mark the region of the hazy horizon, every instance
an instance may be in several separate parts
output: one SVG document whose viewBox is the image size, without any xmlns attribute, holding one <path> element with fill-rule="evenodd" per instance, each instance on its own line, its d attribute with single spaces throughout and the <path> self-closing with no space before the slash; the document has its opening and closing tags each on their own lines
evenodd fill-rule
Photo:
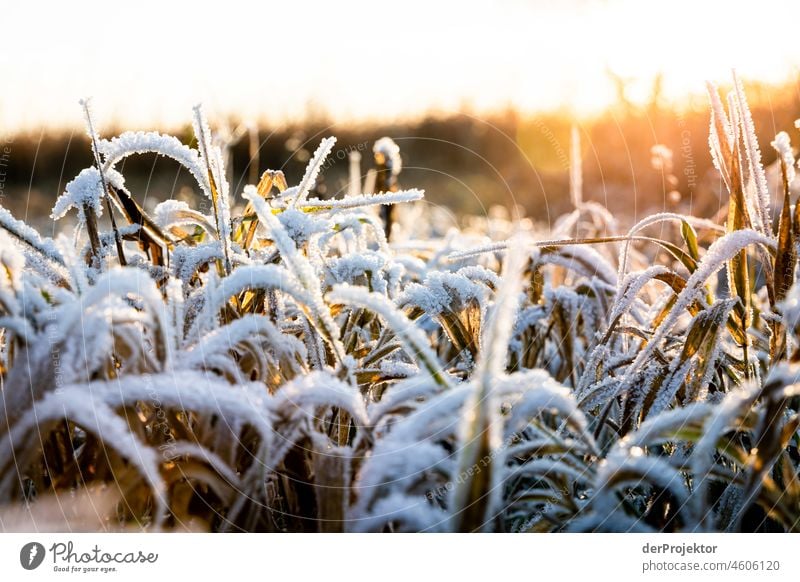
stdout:
<svg viewBox="0 0 800 582">
<path fill-rule="evenodd" d="M 798 70 L 792 44 L 794 20 L 785 15 L 800 11 L 795 4 L 781 0 L 764 3 L 755 11 L 742 2 L 729 2 L 721 9 L 710 3 L 675 2 L 659 11 L 662 6 L 625 0 L 571 0 L 553 7 L 543 2 L 506 1 L 485 5 L 476 2 L 406 3 L 401 11 L 387 4 L 333 6 L 322 2 L 254 6 L 233 0 L 223 10 L 211 11 L 150 2 L 109 15 L 107 5 L 93 1 L 48 7 L 45 19 L 35 3 L 15 4 L 5 9 L 6 48 L 0 55 L 5 90 L 0 97 L 0 127 L 7 132 L 81 126 L 78 98 L 91 95 L 100 123 L 133 127 L 175 127 L 187 122 L 192 104 L 203 102 L 210 114 L 260 122 L 299 120 L 315 108 L 340 121 L 371 121 L 413 117 L 430 111 L 445 113 L 468 109 L 479 113 L 511 106 L 523 112 L 559 109 L 580 114 L 599 112 L 617 99 L 610 71 L 629 81 L 627 98 L 636 104 L 647 100 L 656 74 L 663 74 L 663 95 L 668 101 L 702 93 L 704 79 L 728 80 L 730 67 L 737 67 L 743 79 L 773 83 L 788 81 Z M 744 15 L 751 28 L 745 36 L 737 33 Z M 37 18 L 34 35 L 28 24 Z"/>
</svg>

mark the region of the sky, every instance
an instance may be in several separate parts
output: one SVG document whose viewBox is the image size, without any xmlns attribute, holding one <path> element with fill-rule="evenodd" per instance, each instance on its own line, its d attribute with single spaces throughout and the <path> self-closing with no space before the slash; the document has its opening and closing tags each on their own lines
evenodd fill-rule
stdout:
<svg viewBox="0 0 800 582">
<path fill-rule="evenodd" d="M 800 57 L 796 39 L 800 2 L 788 0 L 714 2 L 699 0 L 646 1 L 642 0 L 488 1 L 282 1 L 228 0 L 213 2 L 140 1 L 119 3 L 95 1 L 46 2 L 4 0 L 0 41 L 0 129 L 9 131 L 78 126 L 82 120 L 77 100 L 91 95 L 97 118 L 129 128 L 170 127 L 188 122 L 192 105 L 202 102 L 211 114 L 233 114 L 244 121 L 300 119 L 311 110 L 322 109 L 337 120 L 372 120 L 414 116 L 428 111 L 449 112 L 467 107 L 477 112 L 512 106 L 528 111 L 561 108 L 579 114 L 597 112 L 615 100 L 608 70 L 631 80 L 630 99 L 645 100 L 655 75 L 662 72 L 666 98 L 702 93 L 704 79 L 727 81 L 734 66 L 744 79 L 777 82 L 796 78 Z"/>
</svg>

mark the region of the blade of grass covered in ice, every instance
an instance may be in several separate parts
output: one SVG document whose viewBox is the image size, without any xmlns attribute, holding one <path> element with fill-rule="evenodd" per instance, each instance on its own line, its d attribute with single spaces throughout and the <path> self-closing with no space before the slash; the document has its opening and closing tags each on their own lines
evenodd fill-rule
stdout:
<svg viewBox="0 0 800 582">
<path fill-rule="evenodd" d="M 689 229 L 702 228 L 718 234 L 723 234 L 726 230 L 712 221 L 700 219 L 686 215 L 665 212 L 651 215 L 639 221 L 627 231 L 629 240 L 625 243 L 620 261 L 618 281 L 622 281 L 627 271 L 630 251 L 630 243 L 638 232 L 648 227 L 668 221 L 679 221 L 684 229 L 684 224 Z M 696 235 L 692 238 L 690 229 L 684 236 L 689 250 L 688 256 L 682 252 L 676 258 L 682 262 L 691 273 L 696 266 L 696 262 L 699 258 L 697 246 Z M 670 245 L 670 249 L 676 247 L 667 241 L 661 241 Z M 674 256 L 676 252 L 667 250 Z"/>
<path fill-rule="evenodd" d="M 796 253 L 791 211 L 791 197 L 790 186 L 795 176 L 795 162 L 789 137 L 785 132 L 779 132 L 772 143 L 779 156 L 783 199 L 783 203 L 780 216 L 777 251 L 775 257 L 775 267 L 774 271 L 775 281 L 775 299 L 779 302 L 785 298 L 788 290 L 794 282 L 794 273 L 796 261 Z"/>
<path fill-rule="evenodd" d="M 302 204 L 298 204 L 298 209 L 308 212 L 338 210 L 352 209 L 378 205 L 383 205 L 407 203 L 417 201 L 423 199 L 424 195 L 424 191 L 417 189 L 410 189 L 401 191 L 375 194 L 351 196 L 340 199 L 321 200 L 315 199 L 308 199 Z"/>
<path fill-rule="evenodd" d="M 319 278 L 309 260 L 299 251 L 281 223 L 272 213 L 266 202 L 256 193 L 247 190 L 243 197 L 252 204 L 259 219 L 261 227 L 267 230 L 269 238 L 274 242 L 284 262 L 303 287 L 309 293 L 310 302 L 308 306 L 314 321 L 319 325 L 319 330 L 331 347 L 335 356 L 340 363 L 344 360 L 345 352 L 340 339 L 340 331 L 333 319 L 323 297 Z"/>
<path fill-rule="evenodd" d="M 737 230 L 726 235 L 713 243 L 696 270 L 687 281 L 684 289 L 679 295 L 670 313 L 657 329 L 648 343 L 636 356 L 628 371 L 628 375 L 624 382 L 626 386 L 633 382 L 636 372 L 648 358 L 652 357 L 654 351 L 676 323 L 684 311 L 698 298 L 698 294 L 704 291 L 705 283 L 710 276 L 722 269 L 725 263 L 751 245 L 760 244 L 768 248 L 774 247 L 774 241 L 752 230 Z"/>
<path fill-rule="evenodd" d="M 730 169 L 734 139 L 733 132 L 729 118 L 725 111 L 716 86 L 712 82 L 707 82 L 706 86 L 711 104 L 711 113 L 709 133 L 709 147 L 714 165 L 720 173 L 729 191 L 732 191 Z"/>
<path fill-rule="evenodd" d="M 210 284 L 206 286 L 207 301 L 204 302 L 202 315 L 209 320 L 204 321 L 202 316 L 195 319 L 188 335 L 192 339 L 201 334 L 209 333 L 217 323 L 216 317 L 230 299 L 248 290 L 265 289 L 276 290 L 286 294 L 300 305 L 313 305 L 313 300 L 310 294 L 303 287 L 292 273 L 282 266 L 271 264 L 269 265 L 252 265 L 242 266 L 234 270 L 232 274 L 222 279 L 216 287 L 212 289 Z"/>
<path fill-rule="evenodd" d="M 739 297 L 740 303 L 736 305 L 733 313 L 731 331 L 742 350 L 745 363 L 744 368 L 746 378 L 750 377 L 751 369 L 749 362 L 750 342 L 748 330 L 752 321 L 750 278 L 747 249 L 743 247 L 739 252 L 730 257 L 728 263 L 728 284 L 731 294 Z M 764 231 L 757 208 L 751 214 L 748 204 L 749 199 L 744 192 L 745 178 L 741 165 L 740 136 L 739 124 L 737 122 L 733 127 L 734 138 L 730 169 L 731 187 L 728 218 L 725 229 L 731 234 L 746 229 L 753 220 L 757 231 Z M 731 107 L 733 120 L 738 119 L 735 107 L 732 102 Z"/>
<path fill-rule="evenodd" d="M 159 458 L 156 451 L 144 445 L 130 429 L 126 422 L 104 403 L 98 400 L 94 401 L 91 407 L 83 406 L 87 395 L 79 390 L 64 386 L 62 390 L 49 393 L 46 397 L 27 410 L 21 417 L 0 440 L 0 466 L 8 467 L 8 460 L 13 458 L 15 463 L 21 452 L 14 449 L 34 431 L 38 433 L 42 427 L 55 421 L 64 421 L 68 419 L 97 436 L 109 450 L 106 455 L 113 451 L 125 458 L 138 470 L 152 489 L 155 514 L 154 518 L 156 527 L 160 526 L 166 517 L 166 493 L 164 484 L 158 469 Z M 0 482 L 0 490 L 8 490 L 19 477 L 16 471 L 6 470 Z"/>
<path fill-rule="evenodd" d="M 573 239 L 549 240 L 541 240 L 528 243 L 530 246 L 550 250 L 565 246 L 578 245 L 610 244 L 624 242 L 647 242 L 655 244 L 662 248 L 693 272 L 697 265 L 695 259 L 688 253 L 672 243 L 658 238 L 643 236 L 610 236 L 608 237 L 600 237 Z M 471 258 L 488 253 L 506 251 L 508 247 L 508 242 L 502 241 L 471 249 L 453 252 L 448 255 L 448 260 L 457 261 Z"/>
<path fill-rule="evenodd" d="M 210 218 L 198 211 L 191 209 L 186 202 L 170 199 L 162 202 L 157 205 L 153 214 L 153 219 L 158 227 L 164 229 L 178 227 L 198 227 L 205 231 L 209 236 L 216 238 L 218 234 L 212 223 Z"/>
<path fill-rule="evenodd" d="M 295 208 L 299 204 L 303 202 L 315 184 L 323 163 L 330 153 L 337 140 L 333 137 L 323 138 L 307 167 L 296 194 L 291 203 L 291 208 Z"/>
<path fill-rule="evenodd" d="M 783 202 L 779 221 L 777 247 L 774 268 L 774 288 L 775 302 L 780 303 L 785 299 L 788 291 L 794 283 L 794 275 L 797 262 L 796 235 L 792 214 L 790 185 L 795 176 L 795 162 L 789 137 L 785 132 L 779 132 L 771 144 L 778 153 L 781 170 L 781 181 L 783 188 Z M 775 360 L 780 359 L 785 350 L 785 329 L 777 322 L 772 325 L 772 335 L 770 339 L 770 355 Z"/>
<path fill-rule="evenodd" d="M 758 179 L 754 180 L 752 167 L 756 166 L 755 171 L 763 173 L 760 162 L 760 152 L 756 161 L 752 155 L 742 156 L 741 142 L 745 142 L 745 148 L 753 149 L 752 120 L 744 121 L 743 108 L 749 114 L 743 92 L 737 82 L 737 90 L 728 95 L 730 117 L 725 112 L 716 87 L 712 83 L 707 83 L 712 109 L 709 144 L 714 164 L 721 174 L 729 192 L 728 220 L 726 226 L 728 232 L 744 228 L 752 228 L 769 236 L 773 236 L 770 215 L 765 223 L 761 216 L 769 213 L 768 201 L 764 201 L 758 193 Z M 734 277 L 740 278 L 738 290 L 745 289 L 746 254 L 732 260 L 729 271 L 730 287 L 737 285 Z M 765 276 L 767 290 L 770 300 L 774 305 L 773 267 L 765 251 L 759 246 L 756 251 L 760 257 Z M 744 327 L 749 311 L 744 304 L 736 307 L 734 318 L 739 320 L 738 328 Z M 742 332 L 733 330 L 741 344 L 746 340 Z"/>
<path fill-rule="evenodd" d="M 103 166 L 98 145 L 98 137 L 92 119 L 89 99 L 85 99 L 80 101 L 83 109 L 88 134 L 90 138 L 92 150 L 100 180 L 102 191 L 102 196 L 106 203 L 109 219 L 111 224 L 115 242 L 119 264 L 124 267 L 127 263 L 119 231 L 117 227 L 110 200 L 109 188 L 106 182 Z M 87 231 L 89 227 L 87 223 Z"/>
<path fill-rule="evenodd" d="M 773 236 L 772 219 L 770 208 L 770 196 L 765 173 L 761 161 L 761 155 L 750 110 L 741 81 L 734 69 L 733 74 L 735 101 L 738 111 L 738 119 L 741 129 L 741 135 L 749 171 L 749 176 L 753 184 L 755 200 L 754 205 L 757 210 L 761 232 L 767 236 Z"/>
<path fill-rule="evenodd" d="M 406 351 L 419 362 L 436 383 L 449 388 L 452 384 L 448 374 L 443 369 L 422 330 L 410 320 L 389 301 L 385 296 L 372 292 L 365 288 L 343 284 L 334 286 L 327 296 L 327 302 L 355 306 L 372 311 L 381 317 L 402 342 Z"/>
<path fill-rule="evenodd" d="M 175 137 L 154 132 L 125 132 L 108 140 L 99 140 L 98 148 L 104 159 L 104 170 L 111 170 L 120 162 L 132 155 L 138 154 L 153 153 L 173 159 L 186 169 L 197 182 L 201 189 L 202 193 L 210 199 L 212 198 L 207 169 L 198 151 L 183 144 Z"/>
<path fill-rule="evenodd" d="M 73 180 L 68 183 L 63 194 L 57 199 L 52 210 L 51 217 L 56 220 L 61 219 L 72 207 L 78 210 L 79 225 L 86 225 L 91 242 L 96 234 L 95 217 L 102 213 L 102 199 L 113 203 L 128 220 L 129 224 L 140 227 L 136 235 L 144 250 L 150 254 L 155 264 L 162 264 L 158 259 L 162 253 L 156 239 L 169 246 L 173 244 L 172 240 L 152 221 L 131 196 L 124 187 L 124 178 L 115 170 L 110 168 L 105 170 L 103 177 L 95 166 L 82 170 Z M 157 250 L 150 248 L 145 243 L 158 246 Z M 103 179 L 105 179 L 106 193 L 103 189 Z M 88 214 L 91 222 L 87 223 Z"/>
<path fill-rule="evenodd" d="M 60 286 L 67 288 L 72 286 L 71 277 L 69 273 L 65 259 L 55 245 L 52 239 L 42 237 L 32 228 L 22 221 L 15 219 L 8 210 L 0 206 L 0 227 L 9 234 L 12 240 L 21 247 L 31 268 L 42 271 L 45 276 Z"/>
<path fill-rule="evenodd" d="M 208 181 L 217 229 L 223 249 L 224 261 L 223 267 L 225 274 L 230 274 L 231 270 L 230 253 L 230 217 L 228 207 L 227 183 L 222 166 L 220 150 L 211 145 L 211 132 L 201 106 L 194 106 L 193 127 L 198 143 L 199 152 L 207 170 Z"/>
<path fill-rule="evenodd" d="M 481 343 L 481 348 L 470 397 L 465 406 L 461 430 L 461 448 L 458 462 L 459 474 L 467 477 L 457 483 L 452 498 L 453 530 L 458 531 L 478 531 L 488 527 L 499 493 L 498 475 L 493 460 L 502 440 L 498 398 L 494 392 L 497 382 L 504 376 L 508 357 L 508 348 L 523 286 L 522 274 L 529 260 L 525 242 L 521 235 L 517 235 L 510 243 L 494 305 L 491 309 Z"/>
<path fill-rule="evenodd" d="M 730 312 L 737 300 L 728 299 L 715 303 L 710 309 L 699 312 L 694 318 L 685 337 L 683 348 L 679 356 L 673 359 L 669 367 L 669 375 L 663 381 L 658 389 L 651 390 L 644 398 L 641 408 L 641 418 L 659 414 L 676 400 L 684 404 L 697 398 L 703 394 L 707 395 L 710 376 L 714 371 L 714 366 L 722 355 L 721 346 L 721 337 Z"/>
<path fill-rule="evenodd" d="M 132 155 L 152 153 L 173 159 L 189 171 L 200 187 L 201 192 L 211 200 L 212 194 L 207 170 L 199 152 L 181 143 L 177 138 L 155 132 L 126 132 L 109 140 L 99 140 L 98 148 L 104 158 L 104 170 L 109 173 L 116 165 Z M 130 224 L 138 224 L 145 230 L 139 234 L 140 243 L 146 252 L 160 241 L 168 247 L 172 247 L 173 241 L 137 202 L 123 186 L 119 185 L 110 189 L 114 201 L 126 216 Z M 215 228 L 215 236 L 220 236 Z"/>
</svg>

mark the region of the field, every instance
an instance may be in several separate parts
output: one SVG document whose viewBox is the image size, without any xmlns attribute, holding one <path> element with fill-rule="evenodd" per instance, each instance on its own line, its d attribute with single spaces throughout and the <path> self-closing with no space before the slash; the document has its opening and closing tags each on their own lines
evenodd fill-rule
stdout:
<svg viewBox="0 0 800 582">
<path fill-rule="evenodd" d="M 724 186 L 726 210 L 713 219 L 663 211 L 627 226 L 602 204 L 584 199 L 580 130 L 571 133 L 569 210 L 547 230 L 516 215 L 475 217 L 456 230 L 422 203 L 423 191 L 397 187 L 403 161 L 397 143 L 384 137 L 361 156 L 350 154 L 348 190 L 332 198 L 317 197 L 315 187 L 336 144 L 331 136 L 320 140 L 298 185 L 289 186 L 282 171 L 267 171 L 241 190 L 244 204 L 235 204 L 225 156 L 200 107 L 194 110 L 191 142 L 159 133 L 129 132 L 107 140 L 98 135 L 88 102 L 84 107 L 93 163 L 70 181 L 52 209 L 53 219 L 71 218 L 75 225 L 48 239 L 0 207 L 0 408 L 0 530 L 474 532 L 797 531 L 800 526 L 799 432 L 800 291 L 795 284 L 800 211 L 793 205 L 795 162 L 789 134 L 781 130 L 771 144 L 779 158 L 765 170 L 745 92 L 737 78 L 727 97 L 710 85 L 709 155 Z M 143 154 L 164 156 L 181 165 L 194 180 L 200 205 L 170 199 L 147 211 L 125 184 L 124 161 Z M 672 182 L 671 151 L 655 147 L 654 162 Z M 781 205 L 771 209 L 767 170 L 779 175 Z"/>
</svg>

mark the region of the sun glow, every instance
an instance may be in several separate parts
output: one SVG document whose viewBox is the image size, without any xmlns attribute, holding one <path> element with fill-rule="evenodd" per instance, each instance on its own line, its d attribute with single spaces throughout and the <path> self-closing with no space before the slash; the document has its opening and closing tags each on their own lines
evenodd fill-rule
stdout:
<svg viewBox="0 0 800 582">
<path fill-rule="evenodd" d="M 738 67 L 747 80 L 784 81 L 794 73 L 798 60 L 792 49 L 798 4 L 782 0 L 760 4 L 757 11 L 740 1 L 723 3 L 678 0 L 667 4 L 624 0 L 548 2 L 403 2 L 403 10 L 394 10 L 394 4 L 356 1 L 342 4 L 325 2 L 257 4 L 243 0 L 230 0 L 221 7 L 145 1 L 121 14 L 110 14 L 106 2 L 60 3 L 49 7 L 45 18 L 33 3 L 15 3 L 4 8 L 4 49 L 0 54 L 4 90 L 0 96 L 0 123 L 5 130 L 80 123 L 76 100 L 89 93 L 103 119 L 131 126 L 174 125 L 185 123 L 192 104 L 202 100 L 210 110 L 247 119 L 281 120 L 321 109 L 337 119 L 393 118 L 432 110 L 449 111 L 467 108 L 477 112 L 509 106 L 527 110 L 559 108 L 576 113 L 595 113 L 618 98 L 610 73 L 627 81 L 626 97 L 635 103 L 648 99 L 656 74 L 663 74 L 663 96 L 671 100 L 702 92 L 704 78 L 727 79 L 730 67 Z M 736 26 L 747 12 L 748 31 Z"/>
</svg>

